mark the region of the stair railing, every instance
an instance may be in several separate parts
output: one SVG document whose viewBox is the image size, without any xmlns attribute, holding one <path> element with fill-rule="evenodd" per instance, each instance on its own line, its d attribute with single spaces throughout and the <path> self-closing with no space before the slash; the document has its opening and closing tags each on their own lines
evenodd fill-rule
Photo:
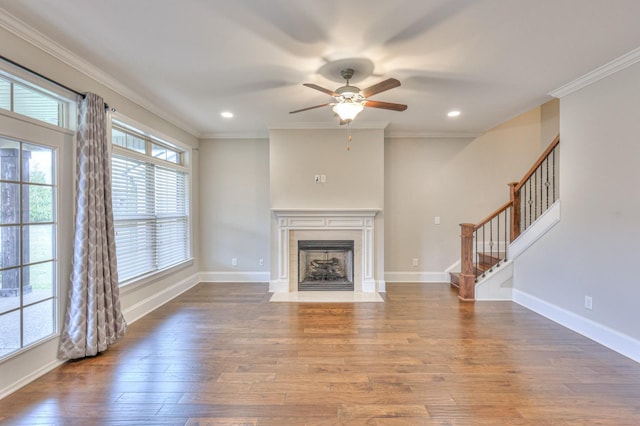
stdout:
<svg viewBox="0 0 640 426">
<path fill-rule="evenodd" d="M 559 145 L 560 139 L 558 135 L 519 182 L 509 184 L 511 191 L 511 198 L 514 208 L 514 213 L 512 217 L 512 240 L 514 240 L 558 199 L 558 188 L 557 169 L 559 162 Z"/>
<path fill-rule="evenodd" d="M 559 139 L 558 135 L 519 182 L 510 183 L 510 200 L 477 224 L 467 223 L 460 224 L 461 228 L 461 271 L 459 279 L 459 299 L 471 302 L 475 297 L 475 285 L 479 278 L 499 267 L 508 259 L 508 246 L 558 199 L 558 188 L 557 169 L 559 162 Z"/>
</svg>

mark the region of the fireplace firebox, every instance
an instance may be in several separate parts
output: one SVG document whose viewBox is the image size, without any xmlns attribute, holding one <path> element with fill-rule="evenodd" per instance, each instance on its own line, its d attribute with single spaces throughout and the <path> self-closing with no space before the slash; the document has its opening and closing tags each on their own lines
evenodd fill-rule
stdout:
<svg viewBox="0 0 640 426">
<path fill-rule="evenodd" d="M 354 253 L 354 240 L 298 240 L 298 291 L 354 291 L 353 257 Z"/>
</svg>

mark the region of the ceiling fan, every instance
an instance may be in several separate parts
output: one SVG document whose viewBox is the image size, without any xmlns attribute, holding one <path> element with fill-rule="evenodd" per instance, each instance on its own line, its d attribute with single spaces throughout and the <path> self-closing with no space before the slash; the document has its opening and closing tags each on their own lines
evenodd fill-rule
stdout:
<svg viewBox="0 0 640 426">
<path fill-rule="evenodd" d="M 371 100 L 368 98 L 374 95 L 401 85 L 399 80 L 392 78 L 388 79 L 362 90 L 357 87 L 349 85 L 349 80 L 354 76 L 354 70 L 350 68 L 341 70 L 341 75 L 346 81 L 346 85 L 339 88 L 333 91 L 311 83 L 304 83 L 303 85 L 330 95 L 335 99 L 335 102 L 322 104 L 289 112 L 292 114 L 326 106 L 333 106 L 333 111 L 340 117 L 340 124 L 345 124 L 351 122 L 364 107 L 368 107 L 398 111 L 405 111 L 408 105 Z"/>
</svg>

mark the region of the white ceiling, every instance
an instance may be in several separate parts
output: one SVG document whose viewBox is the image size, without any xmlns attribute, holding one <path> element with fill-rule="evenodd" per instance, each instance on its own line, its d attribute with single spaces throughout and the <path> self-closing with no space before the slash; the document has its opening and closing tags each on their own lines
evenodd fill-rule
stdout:
<svg viewBox="0 0 640 426">
<path fill-rule="evenodd" d="M 409 104 L 407 112 L 367 109 L 355 120 L 362 122 L 389 122 L 388 135 L 478 134 L 549 99 L 549 92 L 640 46 L 640 1 L 632 0 L 179 0 L 0 0 L 0 7 L 124 85 L 119 91 L 154 111 L 163 111 L 163 115 L 199 137 L 267 136 L 269 127 L 339 126 L 329 107 L 290 115 L 289 111 L 332 101 L 329 96 L 301 85 L 306 82 L 334 89 L 340 86 L 339 68 L 351 64 L 362 74 L 354 80 L 361 89 L 391 76 L 400 80 L 403 86 L 374 96 L 372 99 Z M 463 112 L 456 120 L 445 116 L 453 108 Z M 226 109 L 236 114 L 230 121 L 219 116 Z"/>
</svg>

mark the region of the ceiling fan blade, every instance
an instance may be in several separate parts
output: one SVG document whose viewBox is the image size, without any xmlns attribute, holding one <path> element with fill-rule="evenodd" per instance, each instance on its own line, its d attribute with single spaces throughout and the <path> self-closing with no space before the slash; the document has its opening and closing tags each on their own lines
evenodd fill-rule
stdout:
<svg viewBox="0 0 640 426">
<path fill-rule="evenodd" d="M 315 84 L 309 83 L 303 83 L 303 87 L 304 86 L 320 91 L 329 95 L 333 97 L 339 96 L 338 94 L 333 91 L 329 89 L 324 88 Z"/>
<path fill-rule="evenodd" d="M 291 114 L 292 114 L 305 111 L 322 107 L 328 106 L 330 105 L 329 103 L 325 103 L 325 104 L 318 105 L 301 109 L 289 112 Z"/>
<path fill-rule="evenodd" d="M 381 92 L 392 89 L 392 88 L 399 87 L 401 84 L 399 80 L 392 78 L 388 78 L 390 79 L 385 80 L 367 88 L 363 89 L 360 93 L 363 97 L 367 98 Z"/>
<path fill-rule="evenodd" d="M 385 102 L 370 100 L 366 100 L 364 106 L 369 107 L 399 111 L 404 111 L 407 109 L 407 105 L 394 103 Z"/>
</svg>

